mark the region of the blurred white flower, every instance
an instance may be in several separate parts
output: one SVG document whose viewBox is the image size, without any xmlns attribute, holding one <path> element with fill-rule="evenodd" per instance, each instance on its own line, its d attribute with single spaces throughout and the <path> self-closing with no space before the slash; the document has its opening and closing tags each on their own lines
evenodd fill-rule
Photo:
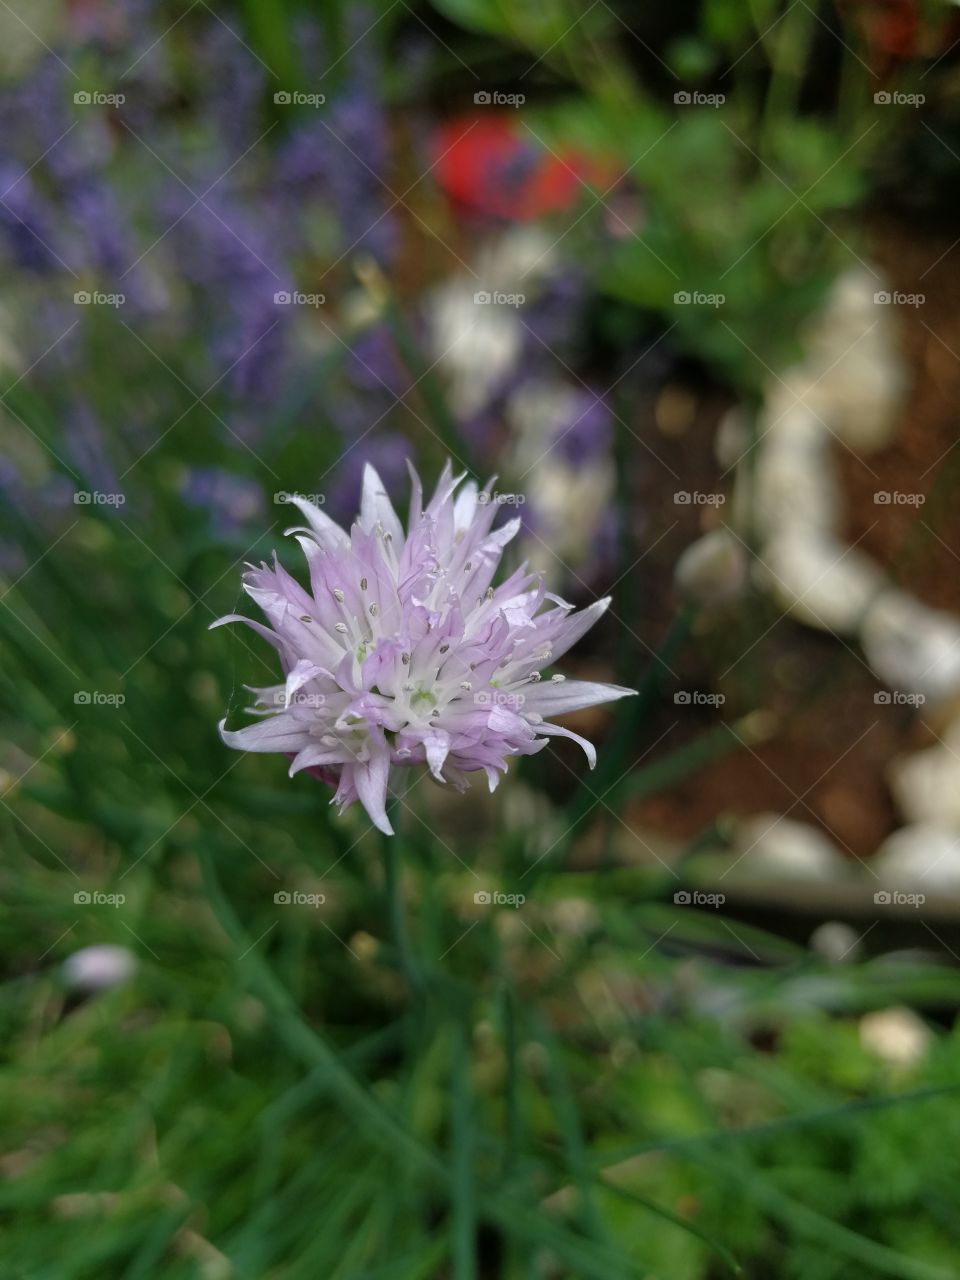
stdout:
<svg viewBox="0 0 960 1280">
<path fill-rule="evenodd" d="M 557 563 L 579 566 L 590 556 L 602 518 L 611 510 L 615 500 L 616 470 L 610 454 L 602 449 L 574 461 L 559 448 L 571 423 L 576 426 L 585 415 L 583 390 L 559 381 L 538 379 L 518 388 L 509 400 L 508 417 L 516 438 L 510 472 L 523 478 L 523 488 L 536 533 L 524 533 L 524 553 L 534 568 L 546 571 L 556 568 Z"/>
<path fill-rule="evenodd" d="M 137 968 L 137 959 L 134 953 L 124 946 L 112 944 L 95 944 L 83 948 L 70 955 L 63 963 L 62 973 L 65 984 L 73 990 L 91 992 L 105 990 L 127 983 L 134 975 Z"/>
<path fill-rule="evenodd" d="M 476 304 L 476 294 L 532 292 L 556 261 L 550 238 L 535 227 L 515 227 L 485 243 L 478 254 L 472 271 L 451 276 L 434 290 L 429 300 L 428 320 L 431 350 L 446 374 L 449 401 L 455 414 L 466 419 L 482 409 L 493 391 L 502 385 L 518 363 L 524 344 L 525 332 L 518 307 Z"/>
</svg>

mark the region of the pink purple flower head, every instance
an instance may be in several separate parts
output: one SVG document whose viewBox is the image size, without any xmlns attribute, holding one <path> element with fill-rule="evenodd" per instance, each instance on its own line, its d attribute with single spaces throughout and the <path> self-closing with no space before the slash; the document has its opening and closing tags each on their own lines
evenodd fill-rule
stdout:
<svg viewBox="0 0 960 1280">
<path fill-rule="evenodd" d="M 504 549 L 520 528 L 518 517 L 493 528 L 502 505 L 492 500 L 492 489 L 453 476 L 448 462 L 433 496 L 424 507 L 421 482 L 411 467 L 413 485 L 406 531 L 373 467 L 365 468 L 360 514 L 348 533 L 306 499 L 294 498 L 307 524 L 293 530 L 310 566 L 307 590 L 278 563 L 247 568 L 243 587 L 264 613 L 268 626 L 232 613 L 212 625 L 242 621 L 276 648 L 285 680 L 273 686 L 254 689 L 256 722 L 236 732 L 219 726 L 225 744 L 246 751 L 285 753 L 292 758 L 290 775 L 308 768 L 336 788 L 333 799 L 342 810 L 358 799 L 380 831 L 393 834 L 385 806 L 393 767 L 424 764 L 435 779 L 465 790 L 468 773 L 483 770 L 492 792 L 512 757 L 536 753 L 554 736 L 570 737 L 581 745 L 592 769 L 596 758 L 591 742 L 550 721 L 551 717 L 634 693 L 623 687 L 543 674 L 605 613 L 609 597 L 580 611 L 546 590 L 541 577 L 521 567 L 494 586 Z"/>
</svg>

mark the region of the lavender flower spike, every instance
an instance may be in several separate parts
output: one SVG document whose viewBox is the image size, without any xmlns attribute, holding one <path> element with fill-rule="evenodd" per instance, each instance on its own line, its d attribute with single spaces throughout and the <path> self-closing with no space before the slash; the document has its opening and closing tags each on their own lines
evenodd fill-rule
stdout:
<svg viewBox="0 0 960 1280">
<path fill-rule="evenodd" d="M 413 488 L 406 534 L 377 473 L 368 464 L 364 473 L 360 516 L 348 534 L 308 500 L 295 499 L 309 527 L 293 529 L 310 565 L 308 592 L 278 564 L 247 569 L 243 587 L 265 614 L 269 627 L 232 613 L 211 625 L 243 621 L 277 648 L 285 677 L 284 683 L 254 690 L 259 721 L 234 733 L 219 725 L 225 744 L 243 750 L 292 755 L 290 774 L 309 768 L 333 786 L 340 811 L 358 799 L 381 832 L 393 834 L 385 807 L 391 766 L 426 764 L 434 778 L 464 791 L 470 771 L 483 770 L 493 791 L 511 756 L 534 754 L 557 734 L 579 742 L 593 768 L 597 756 L 591 743 L 547 718 L 632 694 L 634 690 L 555 675 L 541 683 L 541 671 L 570 649 L 607 609 L 608 597 L 575 614 L 571 605 L 546 591 L 542 580 L 522 566 L 497 587 L 491 585 L 505 547 L 520 529 L 519 518 L 492 530 L 500 505 L 474 483 L 454 478 L 448 461 L 432 500 L 424 508 L 420 480 L 411 466 Z"/>
</svg>

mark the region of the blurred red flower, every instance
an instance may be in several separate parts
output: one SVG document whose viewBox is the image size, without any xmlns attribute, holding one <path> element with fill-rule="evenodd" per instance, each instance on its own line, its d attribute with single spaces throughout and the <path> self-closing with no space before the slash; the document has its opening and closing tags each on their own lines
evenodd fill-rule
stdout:
<svg viewBox="0 0 960 1280">
<path fill-rule="evenodd" d="M 437 128 L 432 139 L 432 157 L 439 186 L 460 212 L 521 222 L 572 208 L 584 184 L 605 189 L 614 179 L 617 171 L 610 163 L 590 159 L 568 147 L 554 152 L 545 148 L 515 115 L 491 114 L 458 116 Z"/>
</svg>

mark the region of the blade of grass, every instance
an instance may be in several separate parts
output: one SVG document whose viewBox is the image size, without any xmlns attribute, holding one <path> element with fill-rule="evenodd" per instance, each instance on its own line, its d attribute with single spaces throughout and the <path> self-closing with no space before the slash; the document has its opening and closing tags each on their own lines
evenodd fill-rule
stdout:
<svg viewBox="0 0 960 1280">
<path fill-rule="evenodd" d="M 474 1128 L 470 1079 L 469 1027 L 465 1019 L 458 1023 L 455 1031 L 451 1090 L 452 1098 L 451 1132 L 452 1142 L 452 1255 L 454 1280 L 476 1280 L 476 1207 L 473 1174 L 474 1148 Z"/>
</svg>

